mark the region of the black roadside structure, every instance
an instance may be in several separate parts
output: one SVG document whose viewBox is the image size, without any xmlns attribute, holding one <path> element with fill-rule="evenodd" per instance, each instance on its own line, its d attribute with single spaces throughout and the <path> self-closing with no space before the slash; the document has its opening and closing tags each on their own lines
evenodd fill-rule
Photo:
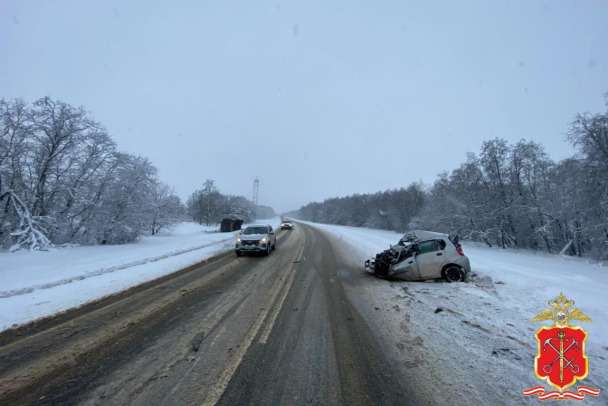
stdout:
<svg viewBox="0 0 608 406">
<path fill-rule="evenodd" d="M 221 224 L 220 231 L 223 232 L 231 232 L 236 230 L 240 230 L 243 222 L 243 220 L 234 218 L 224 218 L 226 219 L 222 219 Z"/>
</svg>

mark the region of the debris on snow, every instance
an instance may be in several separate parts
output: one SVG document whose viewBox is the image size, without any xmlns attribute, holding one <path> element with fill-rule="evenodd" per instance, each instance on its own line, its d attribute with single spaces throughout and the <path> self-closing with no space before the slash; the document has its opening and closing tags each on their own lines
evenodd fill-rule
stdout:
<svg viewBox="0 0 608 406">
<path fill-rule="evenodd" d="M 191 342 L 192 348 L 194 352 L 197 352 L 200 347 L 200 345 L 203 340 L 205 336 L 205 332 L 201 332 L 197 334 L 194 337 Z"/>
</svg>

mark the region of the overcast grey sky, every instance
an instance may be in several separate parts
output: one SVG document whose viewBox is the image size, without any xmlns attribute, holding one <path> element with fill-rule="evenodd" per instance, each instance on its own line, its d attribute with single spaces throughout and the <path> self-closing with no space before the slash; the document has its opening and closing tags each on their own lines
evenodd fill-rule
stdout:
<svg viewBox="0 0 608 406">
<path fill-rule="evenodd" d="M 455 169 L 466 157 L 466 151 L 479 152 L 482 141 L 501 136 L 513 143 L 522 138 L 541 142 L 552 159 L 561 160 L 574 152 L 563 136 L 576 112 L 605 112 L 603 93 L 608 92 L 608 3 L 602 0 L 546 1 L 302 1 L 298 2 L 226 1 L 47 1 L 3 0 L 0 5 L 0 99 L 24 98 L 28 103 L 47 95 L 85 108 L 107 128 L 120 150 L 146 156 L 159 168 L 159 174 L 184 200 L 208 178 L 214 179 L 221 192 L 251 197 L 254 177 L 260 178 L 259 200 L 281 212 L 326 198 L 402 187 L 419 180 L 431 184 L 441 171 Z"/>
</svg>

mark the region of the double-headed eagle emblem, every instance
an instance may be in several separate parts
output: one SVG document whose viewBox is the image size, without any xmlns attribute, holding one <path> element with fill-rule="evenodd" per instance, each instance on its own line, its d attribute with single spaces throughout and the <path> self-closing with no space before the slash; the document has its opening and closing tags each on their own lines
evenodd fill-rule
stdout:
<svg viewBox="0 0 608 406">
<path fill-rule="evenodd" d="M 574 320 L 588 322 L 592 322 L 592 320 L 581 311 L 573 307 L 576 301 L 572 300 L 568 300 L 561 292 L 560 295 L 555 298 L 548 301 L 549 307 L 544 310 L 535 317 L 530 320 L 532 322 L 540 322 L 548 320 L 553 320 L 553 327 L 566 327 L 570 325 L 570 320 Z"/>
</svg>

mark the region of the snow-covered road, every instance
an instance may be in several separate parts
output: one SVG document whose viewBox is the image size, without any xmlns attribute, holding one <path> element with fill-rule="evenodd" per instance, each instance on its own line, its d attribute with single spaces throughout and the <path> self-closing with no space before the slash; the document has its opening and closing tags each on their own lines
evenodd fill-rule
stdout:
<svg viewBox="0 0 608 406">
<path fill-rule="evenodd" d="M 595 321 L 582 324 L 589 334 L 586 351 L 590 359 L 590 372 L 583 384 L 604 390 L 608 387 L 608 314 L 604 311 L 608 288 L 608 267 L 584 260 L 523 251 L 505 250 L 464 243 L 465 254 L 469 256 L 475 276 L 470 283 L 391 282 L 370 277 L 369 283 L 357 288 L 359 311 L 370 314 L 375 325 L 390 342 L 388 349 L 395 361 L 432 405 L 447 394 L 458 404 L 487 404 L 489 399 L 500 399 L 503 404 L 522 404 L 525 400 L 521 391 L 541 383 L 534 374 L 533 359 L 537 349 L 534 334 L 541 324 L 527 321 L 546 308 L 548 300 L 563 292 L 568 298 L 576 301 L 576 306 Z M 74 247 L 45 252 L 0 253 L 0 330 L 59 312 L 162 276 L 232 248 L 235 235 L 217 233 L 212 229 L 185 222 L 174 231 L 165 235 L 145 238 L 140 243 L 118 246 Z M 364 260 L 398 241 L 400 234 L 387 231 L 314 224 L 338 240 L 344 256 L 351 259 L 354 269 L 363 269 Z M 587 404 L 606 404 L 604 392 L 597 398 L 586 398 Z M 277 227 L 281 219 L 276 218 L 265 222 Z M 444 393 L 435 397 L 438 390 Z"/>
</svg>

